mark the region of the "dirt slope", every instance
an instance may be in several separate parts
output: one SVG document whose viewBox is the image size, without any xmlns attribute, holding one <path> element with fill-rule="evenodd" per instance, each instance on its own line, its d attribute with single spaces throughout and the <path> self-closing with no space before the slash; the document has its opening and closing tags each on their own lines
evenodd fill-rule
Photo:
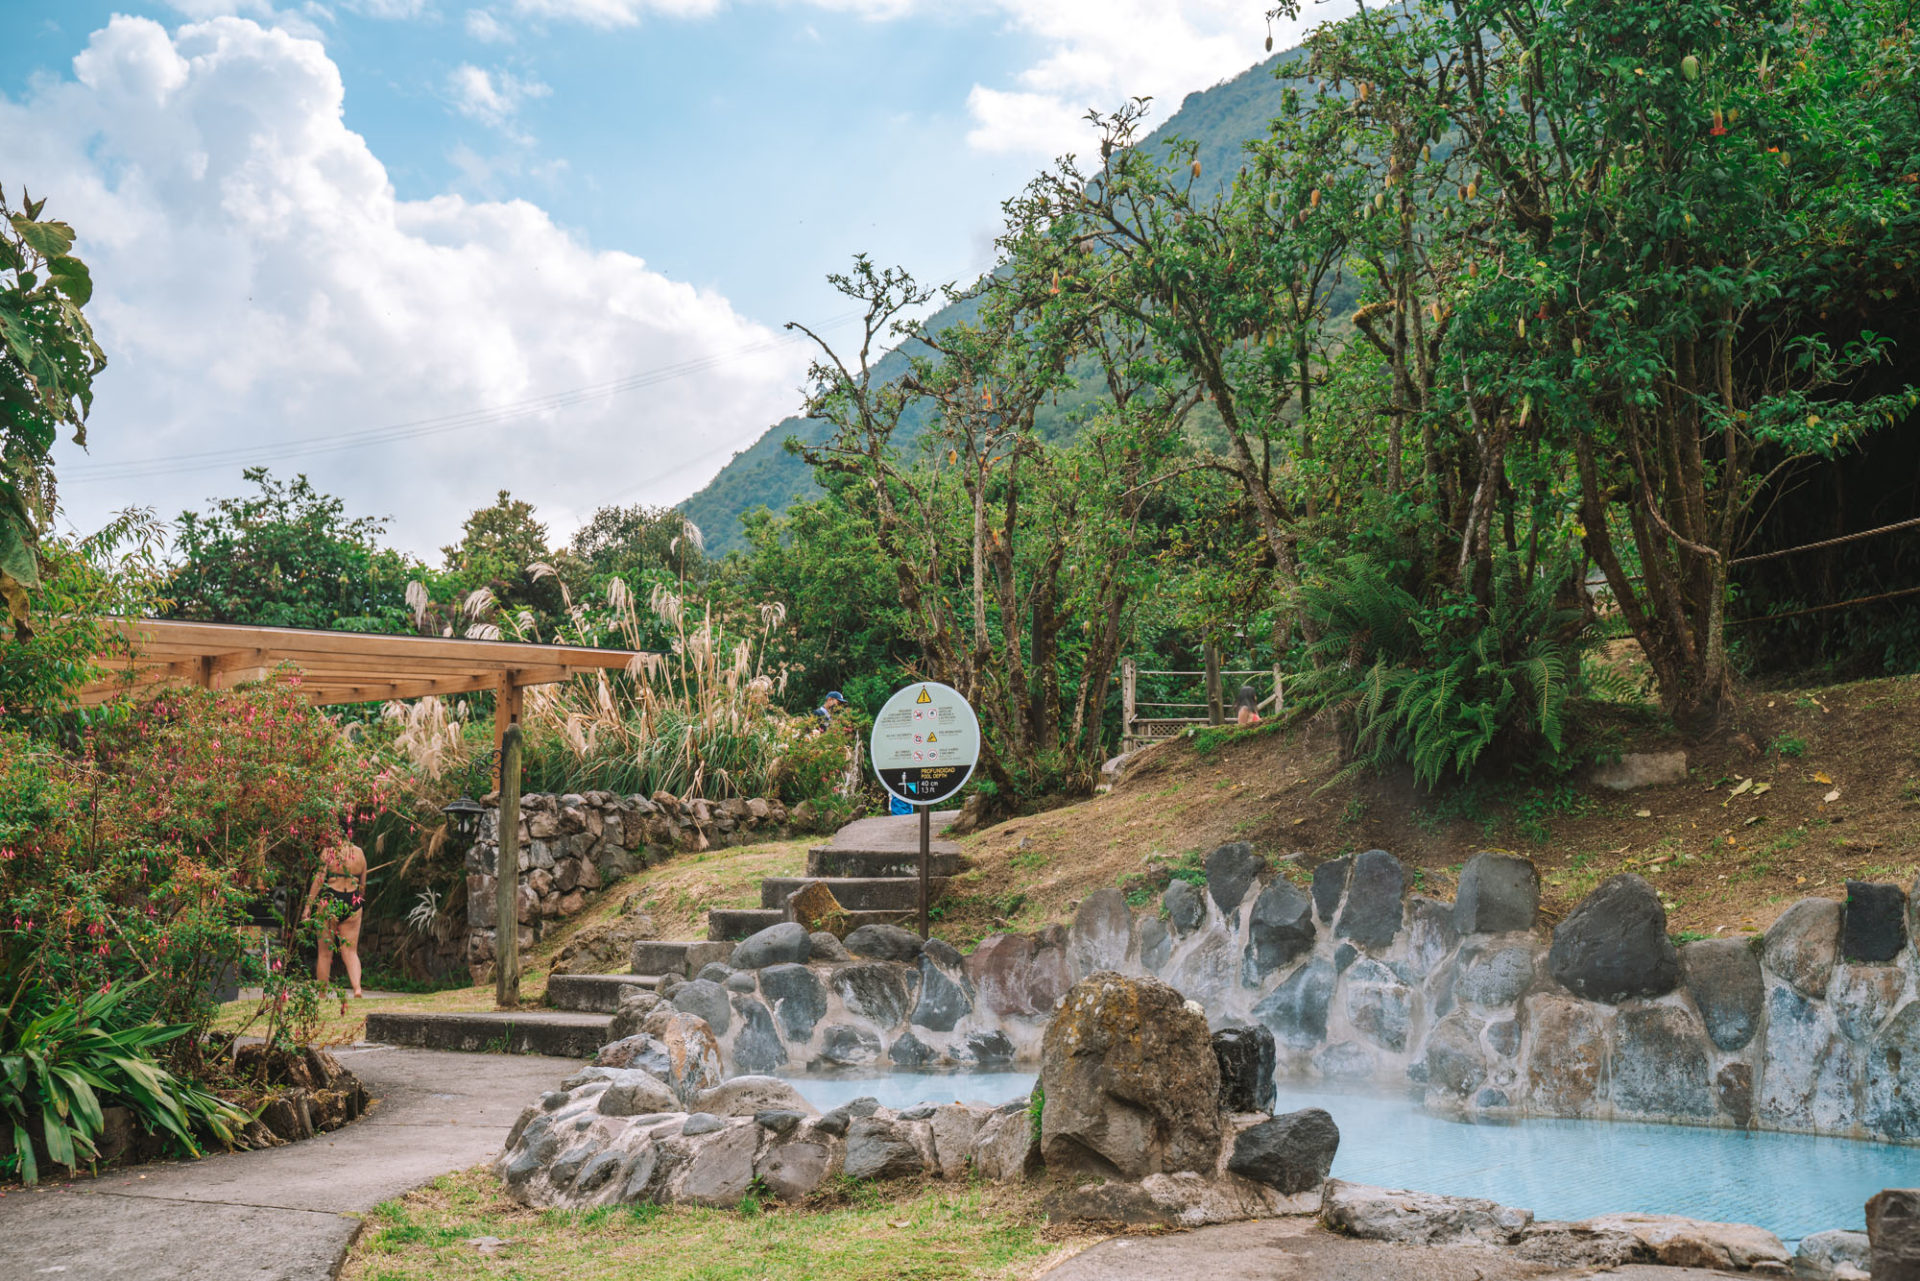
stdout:
<svg viewBox="0 0 1920 1281">
<path fill-rule="evenodd" d="M 1625 870 L 1648 876 L 1667 900 L 1673 932 L 1704 935 L 1762 930 L 1790 902 L 1815 893 L 1843 897 L 1847 877 L 1911 883 L 1920 864 L 1920 678 L 1895 678 L 1821 689 L 1745 695 L 1732 725 L 1709 743 L 1689 745 L 1689 781 L 1620 795 L 1575 779 L 1432 799 L 1404 779 L 1362 777 L 1341 779 L 1335 746 L 1325 735 L 1301 730 L 1245 732 L 1205 754 L 1183 739 L 1144 752 L 1112 794 L 987 829 L 962 842 L 975 866 L 958 880 L 943 911 L 943 932 L 961 942 L 1007 926 L 1024 929 L 1069 918 L 1076 901 L 1094 889 L 1118 885 L 1140 903 L 1223 841 L 1245 839 L 1276 862 L 1291 854 L 1302 873 L 1327 857 L 1368 848 L 1387 848 L 1410 866 L 1424 891 L 1448 898 L 1461 863 L 1479 849 L 1506 849 L 1534 859 L 1544 873 L 1548 916 L 1558 917 L 1603 878 Z M 1668 735 L 1643 731 L 1620 744 L 1631 751 L 1681 747 Z"/>
</svg>

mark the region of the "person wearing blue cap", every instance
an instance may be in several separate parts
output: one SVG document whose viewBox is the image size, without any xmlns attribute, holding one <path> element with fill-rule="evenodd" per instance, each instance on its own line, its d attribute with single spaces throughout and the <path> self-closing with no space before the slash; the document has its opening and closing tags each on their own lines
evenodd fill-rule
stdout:
<svg viewBox="0 0 1920 1281">
<path fill-rule="evenodd" d="M 820 730 L 831 729 L 834 713 L 847 705 L 847 699 L 841 691 L 835 690 L 827 694 L 822 705 L 814 710 L 814 714 Z"/>
</svg>

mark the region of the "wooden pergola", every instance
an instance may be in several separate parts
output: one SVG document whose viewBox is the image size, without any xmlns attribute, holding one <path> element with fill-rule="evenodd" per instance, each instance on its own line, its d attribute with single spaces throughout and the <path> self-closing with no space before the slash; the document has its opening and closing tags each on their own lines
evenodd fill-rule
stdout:
<svg viewBox="0 0 1920 1281">
<path fill-rule="evenodd" d="M 499 695 L 496 740 L 519 718 L 525 688 L 558 683 L 584 671 L 629 671 L 643 655 L 640 651 L 399 635 L 343 632 L 152 619 L 109 622 L 125 646 L 97 658 L 110 674 L 84 687 L 76 696 L 81 705 L 96 705 L 121 696 L 180 686 L 222 689 L 265 679 L 284 665 L 299 671 L 302 692 L 317 705 L 337 705 L 483 692 Z"/>
<path fill-rule="evenodd" d="M 145 619 L 107 622 L 121 643 L 97 657 L 108 674 L 77 692 L 80 705 L 97 705 L 122 696 L 181 686 L 223 689 L 265 679 L 284 666 L 298 669 L 301 692 L 317 705 L 366 703 L 489 691 L 496 694 L 495 731 L 499 792 L 496 920 L 510 924 L 516 917 L 521 715 L 525 688 L 563 682 L 574 675 L 598 671 L 636 671 L 645 651 Z M 519 971 L 517 931 L 506 924 L 496 929 L 496 993 L 503 1009 L 518 1005 Z"/>
</svg>

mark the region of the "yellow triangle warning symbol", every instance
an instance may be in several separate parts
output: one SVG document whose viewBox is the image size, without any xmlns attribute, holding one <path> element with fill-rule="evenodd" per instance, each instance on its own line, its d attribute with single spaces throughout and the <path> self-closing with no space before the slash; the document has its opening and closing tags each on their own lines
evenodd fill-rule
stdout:
<svg viewBox="0 0 1920 1281">
<path fill-rule="evenodd" d="M 916 700 L 916 704 L 927 704 L 932 702 L 929 692 L 923 687 Z"/>
<path fill-rule="evenodd" d="M 937 734 L 930 732 L 926 737 L 926 743 L 931 744 L 937 742 Z"/>
</svg>

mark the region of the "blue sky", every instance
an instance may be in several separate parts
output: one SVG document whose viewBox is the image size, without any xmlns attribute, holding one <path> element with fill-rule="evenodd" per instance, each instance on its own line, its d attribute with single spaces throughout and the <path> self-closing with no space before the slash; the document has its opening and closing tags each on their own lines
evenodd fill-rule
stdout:
<svg viewBox="0 0 1920 1281">
<path fill-rule="evenodd" d="M 63 503 L 82 529 L 133 503 L 168 515 L 238 489 L 247 462 L 307 472 L 358 511 L 393 516 L 396 541 L 424 554 L 451 538 L 461 515 L 504 486 L 533 501 L 562 533 L 605 501 L 675 502 L 796 404 L 806 353 L 777 328 L 791 318 L 818 324 L 847 312 L 822 279 L 860 250 L 936 281 L 965 280 L 989 265 L 999 203 L 1052 155 L 1084 145 L 1080 112 L 1148 92 L 1168 106 L 1260 57 L 1265 6 L 1217 0 L 780 0 L 774 4 L 698 0 L 363 0 L 275 5 L 268 0 L 8 0 L 0 17 L 0 183 L 53 197 L 48 211 L 74 223 L 101 290 L 92 312 L 110 356 L 86 454 L 62 452 Z"/>
</svg>

